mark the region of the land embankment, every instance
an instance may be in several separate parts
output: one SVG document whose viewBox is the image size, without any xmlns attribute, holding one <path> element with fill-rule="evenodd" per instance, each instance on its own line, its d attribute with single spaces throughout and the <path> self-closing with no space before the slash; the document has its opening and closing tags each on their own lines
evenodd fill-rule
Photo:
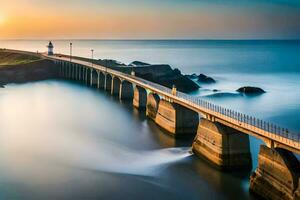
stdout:
<svg viewBox="0 0 300 200">
<path fill-rule="evenodd" d="M 17 51 L 13 50 L 6 50 L 0 49 L 0 86 L 10 83 L 22 83 L 26 82 L 43 80 L 47 79 L 58 78 L 59 72 L 58 67 L 51 60 L 45 59 L 38 54 L 34 53 Z"/>
</svg>

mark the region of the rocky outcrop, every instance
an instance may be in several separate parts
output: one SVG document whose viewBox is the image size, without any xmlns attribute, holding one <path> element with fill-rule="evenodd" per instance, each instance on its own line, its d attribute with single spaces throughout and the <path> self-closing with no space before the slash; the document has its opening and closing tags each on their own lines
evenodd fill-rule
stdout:
<svg viewBox="0 0 300 200">
<path fill-rule="evenodd" d="M 235 91 L 242 93 L 250 95 L 257 95 L 265 93 L 266 92 L 262 89 L 257 87 L 245 86 L 246 87 L 242 87 Z"/>
<path fill-rule="evenodd" d="M 292 152 L 279 148 L 269 148 L 265 145 L 261 145 L 258 160 L 258 166 L 254 173 L 250 176 L 250 191 L 266 199 L 281 200 L 299 200 L 299 193 L 295 190 L 299 190 L 300 163 L 299 162 Z"/>
<path fill-rule="evenodd" d="M 184 75 L 188 78 L 193 79 L 197 79 L 198 78 L 197 74 L 194 73 L 190 75 Z"/>
<path fill-rule="evenodd" d="M 138 61 L 134 61 L 128 65 L 131 66 L 146 66 L 151 64 L 149 64 L 144 62 Z"/>
<path fill-rule="evenodd" d="M 197 134 L 195 138 L 192 146 L 193 152 L 209 161 L 214 164 L 219 168 L 223 170 L 229 170 L 241 168 L 249 169 L 252 163 L 250 151 L 249 136 L 241 133 L 236 130 L 229 127 L 223 125 L 217 122 L 213 122 L 206 119 L 201 119 L 198 127 Z"/>
<path fill-rule="evenodd" d="M 154 71 L 148 71 L 148 73 L 144 73 L 135 69 L 134 69 L 136 72 L 136 76 L 140 77 L 147 80 L 160 84 L 169 88 L 172 88 L 174 84 L 178 90 L 184 92 L 190 92 L 196 90 L 200 88 L 196 83 L 185 76 L 181 74 L 180 70 L 176 69 L 172 70 L 171 66 L 165 65 L 164 66 L 169 68 L 168 70 L 164 70 L 164 73 L 154 73 Z"/>
<path fill-rule="evenodd" d="M 198 76 L 198 80 L 196 81 L 203 83 L 216 83 L 216 81 L 214 79 L 203 74 L 201 74 Z"/>
</svg>

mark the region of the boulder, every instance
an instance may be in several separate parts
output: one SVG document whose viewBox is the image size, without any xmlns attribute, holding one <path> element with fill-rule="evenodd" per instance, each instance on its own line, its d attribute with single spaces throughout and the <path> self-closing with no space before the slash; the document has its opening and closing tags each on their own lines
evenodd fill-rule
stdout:
<svg viewBox="0 0 300 200">
<path fill-rule="evenodd" d="M 190 75 L 184 75 L 188 78 L 193 79 L 197 79 L 198 78 L 197 74 L 194 73 Z"/>
<path fill-rule="evenodd" d="M 242 93 L 252 95 L 257 95 L 265 93 L 266 92 L 262 89 L 258 87 L 244 86 L 246 87 L 242 87 L 235 91 Z"/>
<path fill-rule="evenodd" d="M 207 83 L 215 83 L 216 81 L 214 79 L 203 74 L 200 74 L 198 77 L 198 81 L 197 79 L 198 82 Z"/>
<path fill-rule="evenodd" d="M 149 64 L 144 62 L 138 61 L 134 61 L 128 65 L 131 66 L 146 66 L 151 64 Z"/>
</svg>

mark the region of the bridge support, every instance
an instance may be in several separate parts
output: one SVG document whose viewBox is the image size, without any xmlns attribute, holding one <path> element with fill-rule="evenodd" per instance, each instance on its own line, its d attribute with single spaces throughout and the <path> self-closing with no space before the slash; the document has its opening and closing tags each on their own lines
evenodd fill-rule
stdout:
<svg viewBox="0 0 300 200">
<path fill-rule="evenodd" d="M 98 75 L 98 83 L 97 88 L 99 89 L 101 89 L 99 88 L 104 89 L 105 81 L 105 75 L 101 72 L 99 72 Z"/>
<path fill-rule="evenodd" d="M 106 74 L 105 77 L 105 85 L 104 89 L 108 91 L 111 91 L 112 83 L 112 76 L 110 74 Z"/>
<path fill-rule="evenodd" d="M 116 96 L 119 95 L 120 90 L 121 80 L 120 81 L 119 77 L 114 76 L 112 79 L 111 92 L 111 94 Z"/>
<path fill-rule="evenodd" d="M 146 116 L 147 116 L 152 119 L 155 120 L 157 114 L 158 106 L 160 101 L 160 97 L 157 94 L 151 93 L 147 96 L 146 112 Z"/>
<path fill-rule="evenodd" d="M 299 184 L 300 164 L 299 162 L 292 152 L 279 148 L 270 148 L 264 145 L 261 145 L 258 160 L 258 166 L 255 172 L 251 175 L 250 180 L 250 191 L 266 199 L 283 200 L 299 200 Z"/>
<path fill-rule="evenodd" d="M 98 83 L 98 72 L 96 70 L 92 69 L 91 70 L 91 76 L 90 85 L 93 87 L 97 87 Z"/>
<path fill-rule="evenodd" d="M 136 86 L 134 90 L 133 106 L 139 109 L 144 109 L 146 107 L 147 101 L 147 91 L 143 88 L 139 86 Z"/>
<path fill-rule="evenodd" d="M 199 121 L 199 115 L 198 113 L 193 111 L 178 104 L 169 102 L 163 99 L 161 100 L 160 100 L 155 121 L 155 122 L 173 136 L 179 136 L 191 134 L 196 134 Z"/>
<path fill-rule="evenodd" d="M 236 130 L 229 127 L 223 125 L 217 122 L 213 122 L 206 119 L 201 119 L 198 127 L 197 134 L 195 138 L 192 146 L 195 153 L 201 157 L 205 158 L 213 163 L 221 169 L 228 170 L 238 168 L 250 168 L 252 163 L 251 158 L 249 140 L 249 135 L 241 133 Z"/>
<path fill-rule="evenodd" d="M 129 82 L 125 80 L 123 80 L 120 85 L 119 98 L 121 100 L 132 100 L 133 96 L 133 88 L 132 83 Z"/>
</svg>

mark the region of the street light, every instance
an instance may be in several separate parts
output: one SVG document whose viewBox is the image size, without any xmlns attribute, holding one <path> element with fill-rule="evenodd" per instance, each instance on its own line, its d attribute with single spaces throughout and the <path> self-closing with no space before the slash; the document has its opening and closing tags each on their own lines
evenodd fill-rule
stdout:
<svg viewBox="0 0 300 200">
<path fill-rule="evenodd" d="M 70 63 L 72 60 L 72 43 L 70 43 Z"/>
<path fill-rule="evenodd" d="M 91 49 L 91 54 L 92 58 L 91 56 L 92 60 L 92 66 L 93 68 L 93 63 L 94 51 L 95 50 Z"/>
</svg>

